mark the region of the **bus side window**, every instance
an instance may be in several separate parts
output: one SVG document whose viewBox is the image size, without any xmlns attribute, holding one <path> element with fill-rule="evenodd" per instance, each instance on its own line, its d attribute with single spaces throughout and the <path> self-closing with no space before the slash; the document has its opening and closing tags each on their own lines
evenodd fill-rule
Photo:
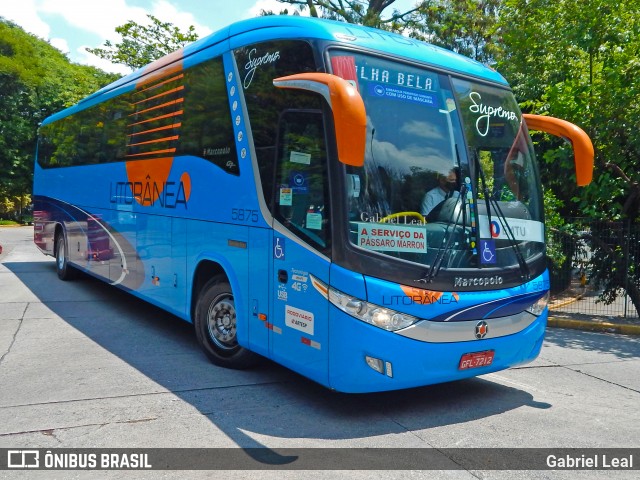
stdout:
<svg viewBox="0 0 640 480">
<path fill-rule="evenodd" d="M 294 111 L 290 110 L 281 115 L 279 124 L 276 172 L 275 215 L 280 222 L 299 237 L 322 251 L 329 247 L 330 234 L 326 146 L 322 112 L 318 111 L 302 110 Z"/>
</svg>

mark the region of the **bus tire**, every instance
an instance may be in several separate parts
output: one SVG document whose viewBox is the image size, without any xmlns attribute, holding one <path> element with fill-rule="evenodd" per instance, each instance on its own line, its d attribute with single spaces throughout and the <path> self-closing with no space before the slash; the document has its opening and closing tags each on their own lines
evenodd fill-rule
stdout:
<svg viewBox="0 0 640 480">
<path fill-rule="evenodd" d="M 237 344 L 237 323 L 236 312 L 232 290 L 225 277 L 219 276 L 209 281 L 200 292 L 196 306 L 194 324 L 197 338 L 205 353 L 212 363 L 223 367 L 235 369 L 246 369 L 256 365 L 259 358 L 258 355 Z"/>
<path fill-rule="evenodd" d="M 58 232 L 55 241 L 55 257 L 56 271 L 59 279 L 66 281 L 76 278 L 78 272 L 69 264 L 68 257 L 68 248 L 65 236 L 63 232 Z"/>
</svg>

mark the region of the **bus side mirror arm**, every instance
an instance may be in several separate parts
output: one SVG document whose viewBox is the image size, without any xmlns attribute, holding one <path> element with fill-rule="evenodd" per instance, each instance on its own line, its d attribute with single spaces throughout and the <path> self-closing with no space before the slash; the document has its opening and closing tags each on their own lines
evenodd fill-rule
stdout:
<svg viewBox="0 0 640 480">
<path fill-rule="evenodd" d="M 552 117 L 546 116 L 527 114 L 522 114 L 529 130 L 543 131 L 563 138 L 571 143 L 573 147 L 576 175 L 576 182 L 578 186 L 584 186 L 589 184 L 592 180 L 594 164 L 594 149 L 590 138 L 581 128 L 567 121 Z"/>
<path fill-rule="evenodd" d="M 326 100 L 331 108 L 336 132 L 336 137 L 339 160 L 344 164 L 359 167 L 364 166 L 364 160 L 366 141 L 366 112 L 363 100 L 355 87 L 345 80 L 335 75 L 324 73 L 304 73 L 273 79 L 274 87 L 305 90 L 321 94 Z"/>
</svg>

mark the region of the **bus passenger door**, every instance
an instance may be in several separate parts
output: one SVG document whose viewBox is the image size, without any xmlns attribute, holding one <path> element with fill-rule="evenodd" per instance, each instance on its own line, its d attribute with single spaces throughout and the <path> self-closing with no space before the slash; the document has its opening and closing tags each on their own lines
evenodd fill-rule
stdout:
<svg viewBox="0 0 640 480">
<path fill-rule="evenodd" d="M 271 356 L 284 365 L 325 385 L 328 380 L 328 301 L 312 286 L 312 276 L 328 284 L 330 265 L 330 226 L 326 147 L 322 113 L 317 110 L 288 110 L 281 114 L 278 137 L 274 213 L 274 226 L 272 244 L 272 313 L 269 322 Z"/>
</svg>

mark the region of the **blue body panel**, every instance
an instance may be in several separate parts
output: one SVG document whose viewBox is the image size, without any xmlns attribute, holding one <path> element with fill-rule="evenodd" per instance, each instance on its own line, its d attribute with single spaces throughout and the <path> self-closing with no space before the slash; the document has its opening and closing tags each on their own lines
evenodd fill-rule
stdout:
<svg viewBox="0 0 640 480">
<path fill-rule="evenodd" d="M 390 333 L 382 332 L 377 328 L 354 319 L 335 308 L 331 308 L 329 322 L 332 353 L 330 357 L 330 387 L 337 390 L 352 393 L 392 390 L 458 380 L 501 370 L 532 361 L 538 356 L 544 337 L 547 320 L 546 310 L 530 327 L 516 334 L 498 338 L 468 342 L 444 343 L 425 343 Z M 459 371 L 458 366 L 463 354 L 494 350 L 496 355 L 490 366 Z M 393 378 L 375 371 L 365 363 L 365 354 L 393 364 Z"/>
<path fill-rule="evenodd" d="M 45 253 L 53 254 L 56 228 L 62 228 L 68 240 L 70 263 L 79 268 L 191 322 L 194 277 L 201 262 L 212 262 L 224 272 L 232 289 L 237 312 L 237 336 L 239 344 L 272 359 L 328 387 L 347 392 L 364 392 L 405 388 L 469 377 L 531 361 L 539 353 L 547 317 L 546 312 L 517 334 L 474 342 L 426 343 L 383 330 L 351 317 L 331 305 L 323 291 L 313 284 L 312 278 L 354 297 L 424 319 L 456 322 L 497 318 L 523 311 L 549 290 L 547 274 L 518 288 L 478 292 L 437 292 L 432 301 L 413 301 L 403 286 L 340 268 L 282 227 L 274 229 L 257 182 L 250 133 L 241 97 L 231 49 L 274 39 L 301 38 L 370 51 L 507 86 L 500 74 L 474 61 L 404 36 L 349 24 L 298 17 L 269 16 L 236 23 L 111 84 L 74 106 L 45 119 L 43 126 L 129 91 L 178 62 L 182 70 L 222 54 L 234 132 L 240 174 L 231 175 L 207 160 L 194 156 L 170 157 L 160 198 L 149 203 L 138 201 L 147 186 L 134 182 L 125 162 L 43 169 L 35 163 L 34 198 L 39 217 L 34 240 Z M 496 350 L 492 366 L 460 371 L 457 366 L 463 353 Z M 380 374 L 364 363 L 366 354 L 393 364 L 393 376 Z"/>
</svg>

